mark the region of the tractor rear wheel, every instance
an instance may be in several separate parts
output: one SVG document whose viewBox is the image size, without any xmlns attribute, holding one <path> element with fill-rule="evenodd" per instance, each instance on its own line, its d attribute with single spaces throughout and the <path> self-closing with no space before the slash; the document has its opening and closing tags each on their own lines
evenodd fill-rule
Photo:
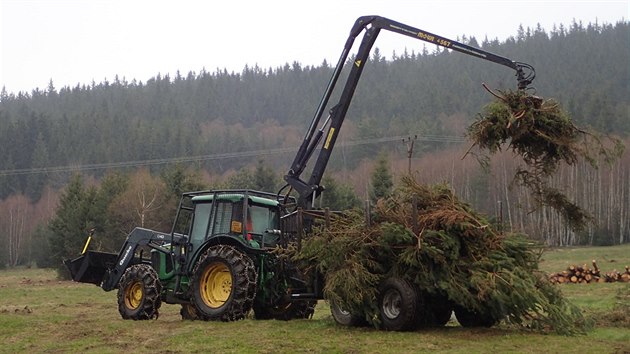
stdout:
<svg viewBox="0 0 630 354">
<path fill-rule="evenodd" d="M 378 302 L 380 315 L 384 329 L 395 331 L 404 331 L 413 329 L 416 324 L 418 297 L 418 293 L 414 287 L 406 281 L 398 278 L 389 278 L 382 283 L 379 290 Z"/>
<path fill-rule="evenodd" d="M 251 309 L 255 295 L 257 274 L 253 262 L 249 256 L 229 245 L 212 246 L 201 255 L 193 270 L 193 276 L 191 284 L 193 304 L 196 308 L 199 319 L 206 320 L 212 320 L 233 321 L 245 318 Z"/>
<path fill-rule="evenodd" d="M 162 287 L 157 274 L 151 266 L 146 264 L 135 264 L 126 269 L 119 283 L 117 296 L 119 313 L 123 319 L 144 320 L 158 318 L 161 301 L 160 295 Z"/>
</svg>

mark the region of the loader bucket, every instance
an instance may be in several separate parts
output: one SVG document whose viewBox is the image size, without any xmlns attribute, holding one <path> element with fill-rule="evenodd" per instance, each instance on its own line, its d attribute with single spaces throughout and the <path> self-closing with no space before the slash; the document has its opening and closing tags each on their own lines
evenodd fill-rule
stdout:
<svg viewBox="0 0 630 354">
<path fill-rule="evenodd" d="M 108 270 L 113 269 L 119 254 L 91 251 L 86 252 L 77 258 L 65 260 L 64 263 L 69 270 L 74 281 L 85 283 L 91 283 L 100 286 Z"/>
</svg>

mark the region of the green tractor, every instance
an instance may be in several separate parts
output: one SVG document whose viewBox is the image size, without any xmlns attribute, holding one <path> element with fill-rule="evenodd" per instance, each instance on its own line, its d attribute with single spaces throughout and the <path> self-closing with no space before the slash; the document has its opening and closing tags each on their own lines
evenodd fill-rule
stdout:
<svg viewBox="0 0 630 354">
<path fill-rule="evenodd" d="M 364 16 L 357 19 L 352 28 L 307 132 L 284 178 L 287 185 L 276 194 L 244 190 L 195 192 L 183 194 L 171 233 L 165 233 L 139 228 L 133 230 L 118 254 L 87 251 L 87 244 L 81 257 L 66 262 L 74 280 L 100 285 L 106 291 L 117 289 L 119 310 L 122 318 L 138 320 L 156 318 L 162 302 L 182 305 L 182 318 L 231 321 L 245 318 L 252 309 L 257 319 L 279 319 L 308 318 L 313 314 L 316 301 L 323 298 L 323 275 L 311 274 L 307 280 L 297 267 L 279 254 L 290 244 L 299 244 L 317 220 L 325 219 L 327 213 L 315 209 L 315 201 L 325 189 L 320 184 L 365 65 L 369 60 L 371 50 L 380 31 L 385 30 L 426 42 L 510 68 L 515 70 L 518 90 L 527 90 L 535 76 L 535 70 L 531 65 L 513 60 L 379 16 Z M 438 305 L 444 301 L 425 301 L 418 307 L 422 296 L 409 284 L 399 279 L 387 279 L 379 288 L 379 305 L 384 329 L 403 330 L 413 327 L 418 308 L 431 307 L 432 319 L 425 321 L 441 325 L 450 318 L 451 307 Z M 347 325 L 361 322 L 361 317 L 337 307 L 333 302 L 331 306 L 334 320 Z M 484 324 L 483 317 L 461 310 L 463 322 Z M 357 52 L 352 58 L 352 65 L 348 65 L 355 38 L 364 33 Z M 314 155 L 318 156 L 306 180 L 302 176 Z M 346 78 L 340 93 L 336 88 L 340 77 Z M 350 69 L 346 76 L 340 75 L 345 68 Z M 334 97 L 338 99 L 336 103 L 328 101 Z M 293 191 L 297 198 L 289 197 Z"/>
<path fill-rule="evenodd" d="M 161 303 L 180 304 L 182 318 L 191 319 L 233 321 L 245 318 L 253 308 L 256 319 L 283 319 L 308 318 L 312 316 L 316 302 L 314 294 L 298 269 L 276 255 L 273 250 L 290 242 L 290 234 L 280 232 L 281 215 L 286 214 L 273 194 L 249 190 L 225 190 L 186 193 L 182 196 L 172 230 L 170 234 L 139 228 L 132 231 L 118 254 L 89 251 L 87 243 L 81 256 L 65 262 L 75 281 L 97 284 L 107 291 L 118 289 L 118 310 L 123 319 L 144 320 L 158 317 Z"/>
</svg>

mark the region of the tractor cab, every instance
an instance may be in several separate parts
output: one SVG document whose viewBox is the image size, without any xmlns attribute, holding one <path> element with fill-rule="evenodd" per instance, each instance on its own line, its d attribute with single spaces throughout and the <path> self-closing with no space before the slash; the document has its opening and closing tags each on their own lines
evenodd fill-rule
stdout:
<svg viewBox="0 0 630 354">
<path fill-rule="evenodd" d="M 275 247 L 279 239 L 280 203 L 275 200 L 275 194 L 249 190 L 226 190 L 222 191 L 197 192 L 184 195 L 180 212 L 186 210 L 193 215 L 190 224 L 188 253 L 195 258 L 202 249 L 209 244 L 227 243 L 252 249 L 262 249 Z M 185 198 L 190 201 L 185 203 Z"/>
</svg>

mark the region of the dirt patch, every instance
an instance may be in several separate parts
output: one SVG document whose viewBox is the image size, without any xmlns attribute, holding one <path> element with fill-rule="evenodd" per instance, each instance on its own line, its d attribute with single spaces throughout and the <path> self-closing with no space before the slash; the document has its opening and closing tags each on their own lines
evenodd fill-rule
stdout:
<svg viewBox="0 0 630 354">
<path fill-rule="evenodd" d="M 611 327 L 630 328 L 630 286 L 628 286 L 623 288 L 619 289 L 615 297 L 615 303 L 612 310 L 603 312 L 597 312 L 592 315 L 593 319 L 598 327 Z"/>
<path fill-rule="evenodd" d="M 65 281 L 53 279 L 42 279 L 34 280 L 30 278 L 22 278 L 19 282 L 20 285 L 33 286 L 47 286 L 62 285 L 66 285 L 73 284 L 73 282 L 69 281 Z M 2 285 L 5 286 L 7 285 Z"/>
<path fill-rule="evenodd" d="M 25 307 L 4 307 L 0 308 L 0 313 L 5 314 L 23 314 L 25 315 L 33 313 L 33 309 L 28 306 L 23 306 Z"/>
</svg>

